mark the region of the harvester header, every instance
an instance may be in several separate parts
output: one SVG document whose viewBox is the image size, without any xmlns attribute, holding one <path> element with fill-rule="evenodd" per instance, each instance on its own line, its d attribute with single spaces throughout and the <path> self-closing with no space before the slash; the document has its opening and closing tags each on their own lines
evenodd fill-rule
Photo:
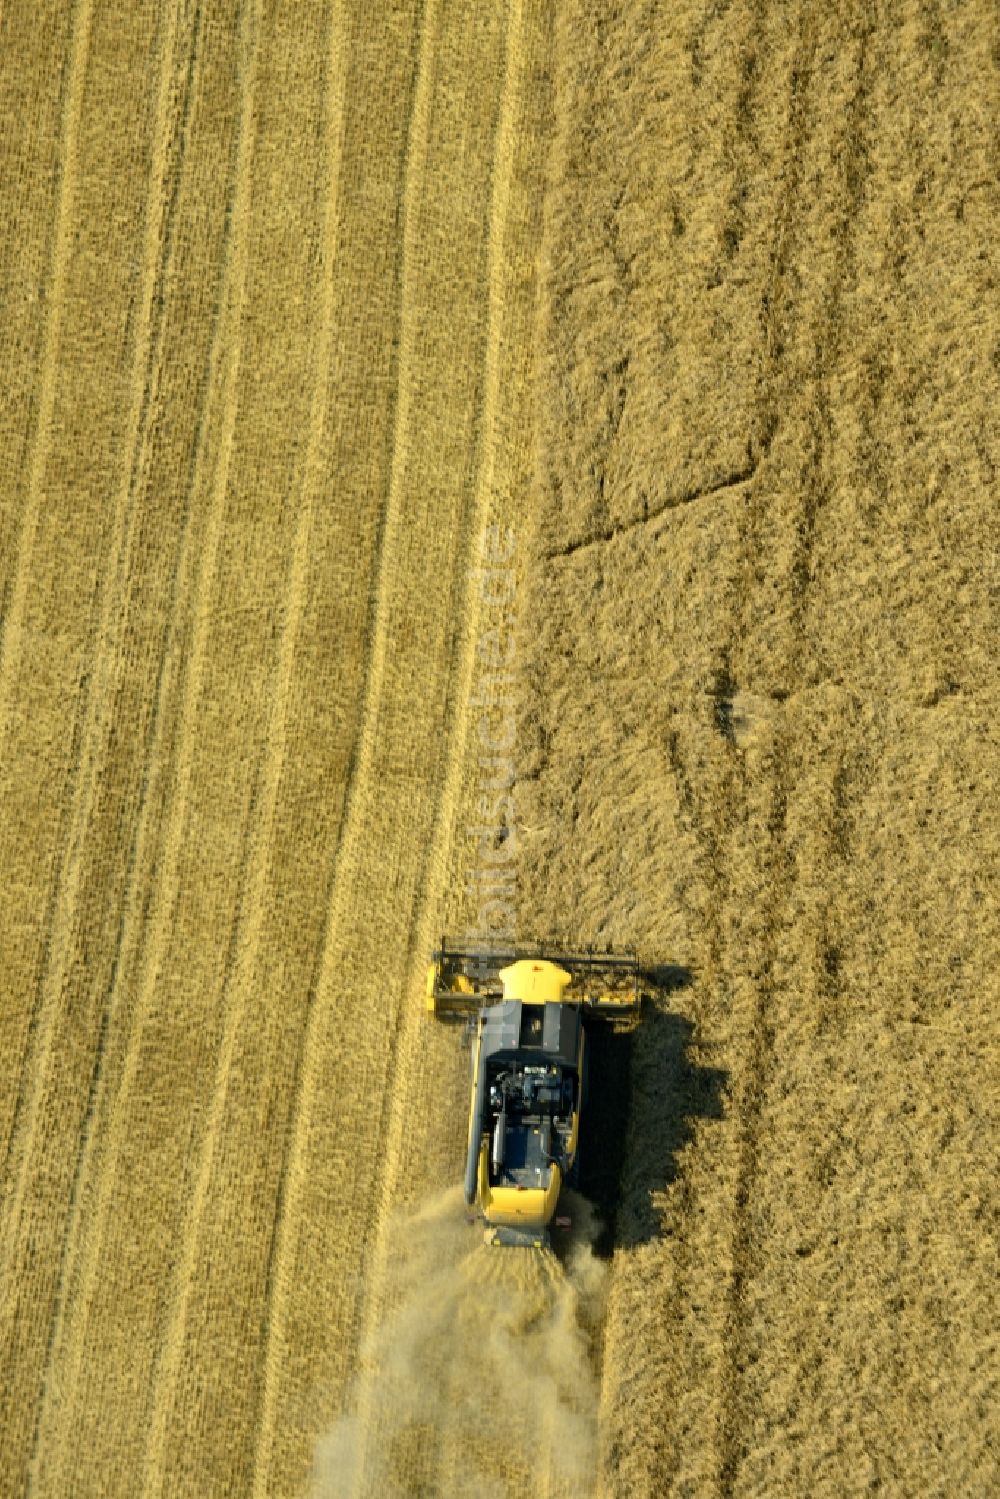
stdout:
<svg viewBox="0 0 1000 1499">
<path fill-rule="evenodd" d="M 514 998 L 529 1003 L 536 988 L 544 1001 L 582 1005 L 589 1011 L 626 1017 L 638 1015 L 640 973 L 637 953 L 630 949 L 569 948 L 543 941 L 510 946 L 473 946 L 445 937 L 433 956 L 427 974 L 426 1001 L 429 1012 L 442 1016 L 477 1013 L 483 1006 Z M 554 988 L 553 967 L 560 971 L 562 988 Z"/>
</svg>

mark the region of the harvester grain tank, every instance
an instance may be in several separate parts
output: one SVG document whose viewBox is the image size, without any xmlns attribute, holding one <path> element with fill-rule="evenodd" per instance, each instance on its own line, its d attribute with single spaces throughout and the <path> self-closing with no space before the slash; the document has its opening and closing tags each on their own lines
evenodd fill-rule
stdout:
<svg viewBox="0 0 1000 1499">
<path fill-rule="evenodd" d="M 638 961 L 634 952 L 571 951 L 546 943 L 513 949 L 469 948 L 444 938 L 428 969 L 426 993 L 428 1011 L 438 1016 L 468 1016 L 473 1022 L 472 1077 L 465 1187 L 465 1200 L 485 1221 L 487 1242 L 504 1245 L 546 1246 L 563 1182 L 572 1182 L 578 1158 L 580 1118 L 586 1100 L 588 1028 L 598 1021 L 628 1027 L 639 1015 Z"/>
</svg>

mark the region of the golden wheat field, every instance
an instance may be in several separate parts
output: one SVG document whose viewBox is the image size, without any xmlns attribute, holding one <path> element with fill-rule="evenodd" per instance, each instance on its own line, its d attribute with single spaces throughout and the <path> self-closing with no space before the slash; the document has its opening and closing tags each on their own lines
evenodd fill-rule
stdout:
<svg viewBox="0 0 1000 1499">
<path fill-rule="evenodd" d="M 12 0 L 0 10 L 0 390 L 0 1494 L 14 1496 L 735 1496 L 987 1496 L 1000 1491 L 996 1009 L 1000 991 L 1000 17 L 992 0 L 686 0 L 591 6 L 580 0 L 402 0 L 374 8 L 354 0 Z M 469 1065 L 460 1034 L 425 1017 L 422 970 L 440 933 L 503 925 L 515 933 L 637 945 L 647 976 L 642 1024 L 597 1050 L 572 1237 L 560 1252 L 485 1249 L 461 1202 Z"/>
</svg>

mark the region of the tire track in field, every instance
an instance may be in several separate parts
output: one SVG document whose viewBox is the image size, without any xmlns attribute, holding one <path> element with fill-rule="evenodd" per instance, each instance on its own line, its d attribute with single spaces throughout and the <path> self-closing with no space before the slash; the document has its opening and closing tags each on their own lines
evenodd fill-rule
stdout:
<svg viewBox="0 0 1000 1499">
<path fill-rule="evenodd" d="M 751 1418 L 750 1397 L 746 1386 L 747 1342 L 753 1311 L 746 1293 L 759 1272 L 760 1248 L 754 1235 L 753 1205 L 759 1173 L 763 1111 L 774 1066 L 775 1031 L 770 1019 L 774 1009 L 774 965 L 781 918 L 795 879 L 795 858 L 786 841 L 788 803 L 795 781 L 789 769 L 794 733 L 783 721 L 775 735 L 773 753 L 774 783 L 767 829 L 769 837 L 769 902 L 760 928 L 764 957 L 747 1033 L 744 1084 L 736 1112 L 741 1125 L 733 1214 L 732 1271 L 727 1295 L 718 1442 L 720 1494 L 733 1494 Z M 809 98 L 818 37 L 805 31 L 800 46 L 802 65 L 792 76 L 800 83 L 793 98 L 789 186 L 779 218 L 772 282 L 764 309 L 768 356 L 763 382 L 762 453 L 767 453 L 776 432 L 780 399 L 769 405 L 766 390 L 778 386 L 788 331 L 779 308 L 794 242 L 792 207 L 797 194 L 814 105 Z M 814 429 L 804 479 L 803 511 L 791 568 L 793 640 L 788 668 L 788 688 L 795 689 L 808 662 L 804 623 L 816 522 L 822 498 L 821 465 L 824 445 L 831 433 L 829 403 L 819 362 L 814 372 L 822 433 Z M 869 29 L 860 40 L 857 84 L 848 113 L 848 145 L 844 168 L 847 201 L 840 225 L 845 232 L 839 247 L 824 322 L 825 339 L 818 340 L 817 361 L 838 339 L 837 319 L 844 280 L 853 254 L 853 230 L 861 197 L 860 163 L 863 157 L 864 108 L 868 87 L 866 60 Z M 762 503 L 750 507 L 744 542 L 744 585 L 732 611 L 738 625 L 734 648 L 752 625 L 749 579 L 762 580 L 765 567 L 760 555 Z M 744 808 L 749 805 L 748 769 L 743 761 Z"/>
<path fill-rule="evenodd" d="M 834 440 L 828 379 L 823 370 L 835 368 L 842 342 L 841 308 L 845 286 L 853 275 L 857 257 L 857 227 L 868 171 L 866 144 L 869 97 L 873 78 L 868 54 L 875 25 L 871 19 L 859 38 L 856 83 L 847 113 L 846 146 L 841 165 L 844 203 L 839 223 L 837 253 L 824 311 L 822 338 L 816 339 L 816 359 L 812 377 L 817 406 L 811 423 L 810 444 L 802 480 L 803 502 L 795 551 L 790 570 L 792 581 L 792 626 L 796 636 L 800 663 L 806 651 L 805 617 L 808 604 L 817 521 L 829 497 L 829 481 L 824 472 L 824 462 Z"/>
<path fill-rule="evenodd" d="M 50 899 L 41 968 L 29 1030 L 27 1059 L 22 1068 L 7 1150 L 16 1154 L 21 1141 L 20 1162 L 8 1189 L 9 1204 L 3 1284 L 23 1282 L 24 1268 L 11 1268 L 19 1253 L 33 1257 L 39 1214 L 40 1181 L 51 1187 L 51 1177 L 32 1159 L 44 1127 L 45 1082 L 60 1060 L 51 1042 L 64 1008 L 68 946 L 93 799 L 95 772 L 106 744 L 109 724 L 97 721 L 113 652 L 104 650 L 102 672 L 102 643 L 112 636 L 113 607 L 128 536 L 135 462 L 139 446 L 142 404 L 134 400 L 125 445 L 133 464 L 119 494 L 112 526 L 111 565 L 101 576 L 94 596 L 101 599 L 99 633 L 88 629 L 88 638 L 95 638 L 97 686 L 89 693 L 86 713 L 80 708 L 74 716 L 73 742 L 76 777 L 68 834 Z M 150 315 L 158 273 L 163 267 L 162 219 L 148 211 L 142 301 L 134 343 L 136 366 L 150 358 Z M 61 1174 L 56 1185 L 58 1217 L 65 1187 L 68 1214 L 72 1216 L 84 1137 L 89 1129 L 90 1089 L 80 1118 L 81 1142 L 67 1180 Z M 45 1264 L 46 1282 L 51 1269 L 53 1301 L 41 1345 L 39 1380 L 43 1383 L 59 1302 L 62 1268 L 56 1261 Z M 156 100 L 158 137 L 163 142 L 174 31 L 168 27 Z M 31 1333 L 31 1322 L 41 1320 L 49 1289 L 35 1295 L 36 1319 L 18 1317 L 20 1350 Z M 151 180 L 162 206 L 166 150 L 160 150 L 160 170 L 151 172 Z M 103 1049 L 104 1023 L 97 1028 L 96 1053 L 99 1060 Z M 30 1443 L 35 1445 L 39 1406 Z M 42 1148 L 43 1157 L 52 1153 L 51 1144 Z"/>
<path fill-rule="evenodd" d="M 351 898 L 343 889 L 343 865 L 357 812 L 359 789 L 371 777 L 370 760 L 383 680 L 389 627 L 385 612 L 394 570 L 393 551 L 401 521 L 402 494 L 397 462 L 409 417 L 407 383 L 414 345 L 413 316 L 408 303 L 413 272 L 407 269 L 411 257 L 413 160 L 416 153 L 422 166 L 426 155 L 430 93 L 426 40 L 435 28 L 438 0 L 425 0 L 416 27 L 419 40 L 402 172 L 402 245 L 397 292 L 399 331 L 394 374 L 391 454 L 389 488 L 376 537 L 372 571 L 376 582 L 371 594 L 366 631 L 367 649 L 361 710 L 349 765 L 337 838 L 332 855 L 324 925 L 311 982 L 292 1083 L 292 1105 L 277 1198 L 273 1244 L 269 1258 L 262 1335 L 264 1367 L 252 1465 L 254 1499 L 266 1499 L 270 1492 L 269 1470 L 276 1422 L 282 1351 L 273 1330 L 282 1327 L 288 1317 L 289 1261 L 294 1255 L 305 1169 L 305 1135 L 311 1099 L 317 1087 L 319 995 L 336 932 L 341 900 Z"/>
<path fill-rule="evenodd" d="M 16 558 L 10 603 L 0 618 L 0 766 L 5 762 L 12 700 L 22 653 L 23 620 L 41 504 L 41 488 L 49 455 L 58 373 L 59 336 L 64 316 L 68 265 L 72 251 L 72 220 L 78 173 L 78 142 L 94 0 L 78 0 L 74 15 L 66 89 L 55 228 L 47 288 L 43 285 L 38 293 L 47 306 L 37 386 L 38 390 L 35 431 L 31 442 L 24 513 L 15 545 Z M 4 1163 L 0 1183 L 6 1201 L 10 1157 L 17 1128 L 28 1058 L 34 1053 L 37 1005 L 28 1020 L 24 1051 L 18 1067 L 19 1081 L 14 1113 L 4 1143 Z M 71 733 L 71 765 L 77 762 L 83 718 L 78 705 Z M 57 902 L 58 880 L 51 884 L 46 906 L 45 931 L 50 932 Z M 61 846 L 69 806 L 64 806 L 59 812 Z"/>
<path fill-rule="evenodd" d="M 523 4 L 516 0 L 509 8 L 503 40 L 502 72 L 493 135 L 487 256 L 487 300 L 483 385 L 477 432 L 476 482 L 463 518 L 458 547 L 466 565 L 455 570 L 449 607 L 453 618 L 462 622 L 462 638 L 455 644 L 448 674 L 448 698 L 455 711 L 446 711 L 446 722 L 452 724 L 431 833 L 425 846 L 417 884 L 417 894 L 403 967 L 403 1001 L 399 1007 L 392 1047 L 393 1064 L 383 1099 L 378 1138 L 385 1142 L 380 1173 L 371 1200 L 368 1232 L 375 1245 L 358 1315 L 361 1351 L 370 1346 L 386 1307 L 394 1204 L 400 1200 L 400 1179 L 413 1090 L 414 1069 L 424 1049 L 421 1032 L 427 1018 L 423 1008 L 409 997 L 420 994 L 423 962 L 433 942 L 447 868 L 444 859 L 431 869 L 431 850 L 453 848 L 470 719 L 470 699 L 480 615 L 479 588 L 471 564 L 475 542 L 483 536 L 491 514 L 491 497 L 497 489 L 497 425 L 502 373 L 499 330 L 508 265 L 504 253 L 514 166 L 514 115 L 525 75 Z M 361 1381 L 358 1413 L 360 1430 L 368 1435 L 378 1372 Z M 452 1459 L 447 1436 L 441 1433 L 437 1445 L 437 1478 Z"/>
<path fill-rule="evenodd" d="M 58 873 L 50 892 L 41 965 L 6 1150 L 3 1177 L 18 1134 L 25 1105 L 25 1088 L 35 1079 L 39 1015 L 45 1012 L 44 995 L 51 968 L 57 972 L 56 985 L 64 975 L 88 829 L 94 804 L 96 776 L 113 727 L 113 715 L 106 708 L 120 655 L 120 640 L 123 629 L 122 588 L 129 571 L 131 536 L 140 467 L 147 448 L 150 393 L 157 375 L 163 339 L 162 290 L 173 255 L 176 204 L 181 172 L 200 9 L 195 13 L 193 41 L 183 91 L 170 189 L 164 192 L 171 150 L 168 96 L 177 26 L 169 24 L 163 51 L 165 63 L 159 83 L 157 114 L 157 141 L 150 177 L 157 190 L 148 200 L 142 300 L 133 349 L 145 353 L 145 375 L 141 383 L 132 382 L 140 397 L 132 402 L 123 446 L 130 455 L 128 471 L 115 508 L 109 554 L 110 564 L 97 591 L 101 601 L 99 629 L 94 637 L 96 669 L 88 673 L 75 718 L 70 765 L 76 769 L 72 800 L 68 799 L 69 826 Z M 54 932 L 61 908 L 66 913 L 61 932 Z M 151 206 L 156 201 L 162 209 L 158 219 Z"/>
<path fill-rule="evenodd" d="M 771 274 L 762 299 L 760 323 L 765 353 L 757 393 L 758 425 L 750 440 L 750 457 L 757 467 L 769 454 L 783 406 L 783 391 L 779 377 L 785 361 L 786 347 L 792 332 L 794 304 L 787 291 L 788 274 L 800 220 L 798 209 L 806 143 L 813 128 L 810 97 L 818 40 L 818 19 L 806 3 L 799 12 L 799 36 L 792 69 L 789 117 L 789 142 L 785 157 L 783 181 L 771 256 Z M 759 532 L 751 530 L 755 576 L 759 551 Z M 751 505 L 751 520 L 756 513 Z"/>
<path fill-rule="evenodd" d="M 743 1379 L 746 1335 L 752 1311 L 746 1304 L 746 1291 L 756 1272 L 757 1256 L 753 1237 L 752 1202 L 758 1173 L 762 1109 L 773 1067 L 774 1032 L 768 1021 L 773 1008 L 773 962 L 778 922 L 794 873 L 794 860 L 785 843 L 788 789 L 786 766 L 789 735 L 776 736 L 774 759 L 777 769 L 768 826 L 771 852 L 770 869 L 777 872 L 769 887 L 772 893 L 763 925 L 762 939 L 765 953 L 762 970 L 757 978 L 755 999 L 746 1038 L 745 1081 L 734 1112 L 741 1126 L 733 1209 L 732 1266 L 727 1290 L 722 1355 L 722 1383 L 718 1441 L 720 1494 L 732 1495 L 749 1416 Z"/>
<path fill-rule="evenodd" d="M 67 7 L 40 36 L 35 13 L 23 7 L 4 16 L 0 28 L 0 66 L 7 119 L 19 119 L 20 129 L 6 131 L 0 145 L 0 180 L 19 183 L 16 208 L 12 203 L 0 229 L 0 262 L 8 268 L 5 280 L 5 339 L 0 354 L 0 385 L 7 397 L 0 413 L 0 450 L 4 455 L 4 488 L 0 498 L 0 641 L 17 563 L 17 544 L 23 516 L 33 437 L 37 432 L 40 370 L 46 326 L 45 288 L 51 281 L 56 252 L 63 137 L 61 126 L 66 117 L 74 12 Z M 56 80 L 49 103 L 37 94 L 36 81 L 40 73 Z M 29 45 L 36 47 L 31 71 L 22 63 Z"/>
<path fill-rule="evenodd" d="M 792 66 L 788 140 L 770 262 L 771 274 L 762 297 L 760 322 L 765 354 L 757 387 L 757 430 L 750 435 L 749 456 L 757 472 L 770 452 L 784 403 L 784 371 L 787 345 L 792 333 L 794 305 L 786 290 L 792 257 L 801 224 L 797 211 L 807 142 L 814 127 L 811 89 L 818 43 L 818 22 L 807 4 L 800 8 L 798 41 Z M 743 582 L 736 587 L 729 611 L 736 625 L 725 659 L 720 663 L 720 674 L 731 680 L 731 667 L 741 641 L 745 639 L 753 618 L 752 585 L 761 583 L 766 575 L 767 559 L 763 558 L 762 531 L 768 497 L 749 488 L 746 515 L 739 544 L 744 557 Z"/>
<path fill-rule="evenodd" d="M 207 1119 L 200 1147 L 197 1177 L 187 1216 L 183 1251 L 175 1271 L 170 1313 L 164 1338 L 164 1356 L 152 1381 L 152 1408 L 149 1415 L 143 1491 L 152 1495 L 162 1491 L 166 1470 L 167 1424 L 180 1371 L 201 1226 L 225 1111 L 242 1008 L 228 997 L 231 988 L 236 996 L 249 993 L 264 924 L 273 830 L 287 746 L 288 718 L 295 654 L 305 602 L 305 587 L 316 508 L 321 449 L 331 390 L 330 366 L 337 287 L 335 275 L 344 118 L 346 103 L 346 53 L 332 18 L 324 157 L 329 163 L 321 234 L 318 277 L 323 287 L 313 366 L 313 384 L 301 492 L 302 502 L 295 530 L 266 735 L 267 755 L 257 781 L 262 782 L 259 813 L 248 813 L 247 828 L 256 820 L 256 837 L 251 841 L 245 919 L 241 905 L 234 922 L 234 951 L 225 968 L 223 1003 L 226 1014 Z"/>
<path fill-rule="evenodd" d="M 0 762 L 5 751 L 11 693 L 22 650 L 23 621 L 32 555 L 42 500 L 42 482 L 49 455 L 58 373 L 59 336 L 63 319 L 68 267 L 72 252 L 72 219 L 77 181 L 77 160 L 84 82 L 88 59 L 94 0 L 77 0 L 68 68 L 65 119 L 60 155 L 61 166 L 54 250 L 49 275 L 50 292 L 42 291 L 48 307 L 38 381 L 39 391 L 37 419 L 30 459 L 25 512 L 16 546 L 17 557 L 11 603 L 0 624 Z"/>
<path fill-rule="evenodd" d="M 102 707 L 113 698 L 113 679 L 119 666 L 124 616 L 122 597 L 130 570 L 132 526 L 141 470 L 148 455 L 150 407 L 155 404 L 164 337 L 163 287 L 170 272 L 176 240 L 176 214 L 199 33 L 200 9 L 195 10 L 178 109 L 172 110 L 171 85 L 176 66 L 178 12 L 166 32 L 157 110 L 156 145 L 152 167 L 150 205 L 155 202 L 162 211 L 148 210 L 143 295 L 135 341 L 136 350 L 145 349 L 145 371 L 141 384 L 133 378 L 134 395 L 124 447 L 130 456 L 126 480 L 119 495 L 102 606 L 97 663 L 88 697 L 84 743 L 74 798 L 69 847 L 76 857 L 64 860 L 57 887 L 59 901 L 66 913 L 61 938 L 54 943 L 52 1003 L 47 1009 L 40 1055 L 48 1056 L 59 997 L 64 984 L 87 831 L 91 823 L 100 767 L 106 760 L 114 719 L 112 711 L 101 722 Z M 78 1222 L 78 1198 L 82 1169 L 89 1156 L 96 1095 L 102 1083 L 110 1005 L 101 1014 L 69 1199 L 67 1227 L 54 1306 L 47 1337 L 44 1368 L 47 1372 L 61 1319 L 70 1246 L 75 1241 Z M 37 1455 L 37 1442 L 45 1395 L 38 1410 L 32 1449 L 32 1469 Z M 45 966 L 38 986 L 41 1003 L 49 973 Z M 46 960 L 52 956 L 52 944 L 46 944 Z M 36 1060 L 25 1071 L 38 1070 Z"/>
<path fill-rule="evenodd" d="M 190 528 L 185 526 L 175 597 L 183 597 L 189 585 L 194 589 L 192 637 L 184 665 L 175 741 L 179 746 L 191 739 L 200 693 L 216 560 L 224 512 L 235 417 L 235 387 L 242 345 L 239 335 L 248 261 L 247 202 L 252 151 L 260 0 L 253 0 L 243 11 L 240 41 L 241 73 L 245 78 L 236 149 L 233 210 L 228 216 L 222 296 L 205 391 L 206 410 L 212 389 L 219 382 L 222 427 L 211 485 L 206 531 L 190 585 L 179 581 L 187 569 Z M 128 1112 L 122 1102 L 133 1091 L 141 1050 L 138 1041 L 148 1015 L 177 896 L 179 854 L 186 824 L 191 761 L 180 756 L 159 861 L 159 882 L 151 897 L 152 911 L 142 908 L 134 937 L 147 936 L 134 1025 L 135 1040 L 126 1053 L 116 1109 L 108 1128 L 103 1160 L 98 1163 L 89 1229 L 80 1246 L 79 1286 L 66 1330 L 68 1371 L 62 1382 L 73 1398 L 79 1398 L 83 1361 L 86 1355 L 87 1316 L 97 1275 L 109 1197 L 115 1182 L 123 1129 L 127 1126 Z M 202 488 L 202 471 L 207 463 L 204 428 L 199 432 L 193 460 L 194 476 L 191 492 Z M 154 722 L 160 723 L 169 685 L 164 669 Z M 136 840 L 140 846 L 155 833 L 141 816 Z M 72 1441 L 72 1421 L 61 1423 L 62 1446 Z M 129 934 L 125 929 L 118 946 L 121 953 Z M 157 756 L 155 731 L 151 760 Z M 110 1008 L 117 1004 L 112 990 Z"/>
</svg>

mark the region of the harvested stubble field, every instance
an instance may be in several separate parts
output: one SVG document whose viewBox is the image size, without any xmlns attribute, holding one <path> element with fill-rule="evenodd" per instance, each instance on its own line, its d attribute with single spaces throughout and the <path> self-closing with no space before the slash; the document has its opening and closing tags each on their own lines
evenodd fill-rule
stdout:
<svg viewBox="0 0 1000 1499">
<path fill-rule="evenodd" d="M 0 523 L 0 1048 L 0 1493 L 13 1495 L 600 1494 L 986 1495 L 999 1489 L 996 1192 L 1000 690 L 1000 315 L 1000 22 L 993 4 L 630 4 L 393 4 L 78 1 L 4 7 L 0 20 L 3 306 Z M 589 1129 L 576 1241 L 565 1257 L 483 1251 L 459 1208 L 468 1078 L 459 1037 L 423 1019 L 421 969 L 438 931 L 474 920 L 494 869 L 519 930 L 636 943 L 658 976 L 636 1035 L 603 1048 Z"/>
</svg>

